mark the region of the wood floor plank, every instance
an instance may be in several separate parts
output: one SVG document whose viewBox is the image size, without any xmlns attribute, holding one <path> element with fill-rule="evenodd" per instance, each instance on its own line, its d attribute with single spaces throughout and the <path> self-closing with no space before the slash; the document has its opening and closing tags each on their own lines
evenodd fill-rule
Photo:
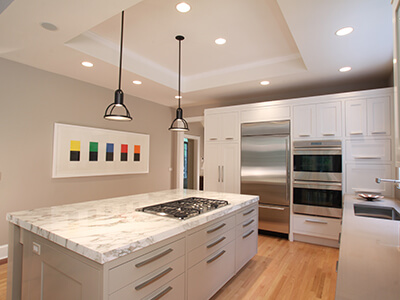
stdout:
<svg viewBox="0 0 400 300">
<path fill-rule="evenodd" d="M 281 238 L 259 235 L 258 242 L 258 254 L 234 277 L 215 295 L 210 300 L 223 300 L 227 299 L 232 300 L 273 300 L 277 299 L 284 300 L 290 300 L 294 299 L 299 300 L 310 300 L 314 299 L 333 300 L 335 295 L 336 279 L 336 262 L 340 253 L 338 249 L 314 245 L 298 242 L 291 242 Z M 0 265 L 0 300 L 6 299 L 7 263 Z"/>
</svg>

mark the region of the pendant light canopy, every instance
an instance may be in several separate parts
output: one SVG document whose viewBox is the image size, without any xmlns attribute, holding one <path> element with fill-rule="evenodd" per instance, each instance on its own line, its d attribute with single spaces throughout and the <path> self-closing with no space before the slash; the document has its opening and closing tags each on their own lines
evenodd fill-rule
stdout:
<svg viewBox="0 0 400 300">
<path fill-rule="evenodd" d="M 178 74 L 179 72 L 178 79 L 178 107 L 176 111 L 176 117 L 173 121 L 169 129 L 169 130 L 174 131 L 189 131 L 188 124 L 184 118 L 183 120 L 183 111 L 180 106 L 181 98 L 181 89 L 180 91 L 181 85 L 181 43 L 183 39 L 184 41 L 184 37 L 180 35 L 179 35 L 175 37 L 177 41 L 178 39 L 179 45 L 179 59 Z"/>
<path fill-rule="evenodd" d="M 104 116 L 104 118 L 108 120 L 127 121 L 131 121 L 132 118 L 127 107 L 123 103 L 124 92 L 121 89 L 121 82 L 122 62 L 123 40 L 124 15 L 124 11 L 122 11 L 121 22 L 121 31 L 120 50 L 119 73 L 119 83 L 118 88 L 115 93 L 114 103 L 111 103 L 106 109 Z"/>
</svg>

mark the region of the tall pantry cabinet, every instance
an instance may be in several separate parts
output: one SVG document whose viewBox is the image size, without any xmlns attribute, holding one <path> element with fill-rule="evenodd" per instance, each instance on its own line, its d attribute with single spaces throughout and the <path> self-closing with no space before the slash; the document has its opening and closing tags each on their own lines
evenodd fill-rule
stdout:
<svg viewBox="0 0 400 300">
<path fill-rule="evenodd" d="M 217 108 L 214 112 L 205 111 L 205 144 L 204 181 L 204 189 L 210 191 L 240 193 L 240 132 L 239 111 L 219 113 Z"/>
</svg>

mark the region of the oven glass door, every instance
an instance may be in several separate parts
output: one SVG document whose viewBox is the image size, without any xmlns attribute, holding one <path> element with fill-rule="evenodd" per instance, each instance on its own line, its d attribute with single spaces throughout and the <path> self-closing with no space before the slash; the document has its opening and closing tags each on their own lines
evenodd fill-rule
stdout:
<svg viewBox="0 0 400 300">
<path fill-rule="evenodd" d="M 323 207 L 336 208 L 342 208 L 342 187 L 341 183 L 325 182 L 326 183 L 318 182 L 309 182 L 305 181 L 295 180 L 293 186 L 293 201 L 295 205 L 319 206 Z"/>
<path fill-rule="evenodd" d="M 324 154 L 317 154 L 319 155 L 309 153 L 311 154 L 294 154 L 294 172 L 315 172 L 338 173 L 342 172 L 342 155 L 327 154 L 323 155 Z"/>
</svg>

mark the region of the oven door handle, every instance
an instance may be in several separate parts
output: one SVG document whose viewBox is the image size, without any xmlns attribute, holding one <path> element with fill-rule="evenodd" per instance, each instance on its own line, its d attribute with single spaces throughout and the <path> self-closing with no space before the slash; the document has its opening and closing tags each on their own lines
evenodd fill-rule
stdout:
<svg viewBox="0 0 400 300">
<path fill-rule="evenodd" d="M 303 188 L 318 189 L 337 190 L 341 190 L 342 188 L 342 184 L 337 182 L 323 182 L 307 181 L 303 181 L 295 180 L 293 183 L 293 187 L 296 188 Z"/>
</svg>

